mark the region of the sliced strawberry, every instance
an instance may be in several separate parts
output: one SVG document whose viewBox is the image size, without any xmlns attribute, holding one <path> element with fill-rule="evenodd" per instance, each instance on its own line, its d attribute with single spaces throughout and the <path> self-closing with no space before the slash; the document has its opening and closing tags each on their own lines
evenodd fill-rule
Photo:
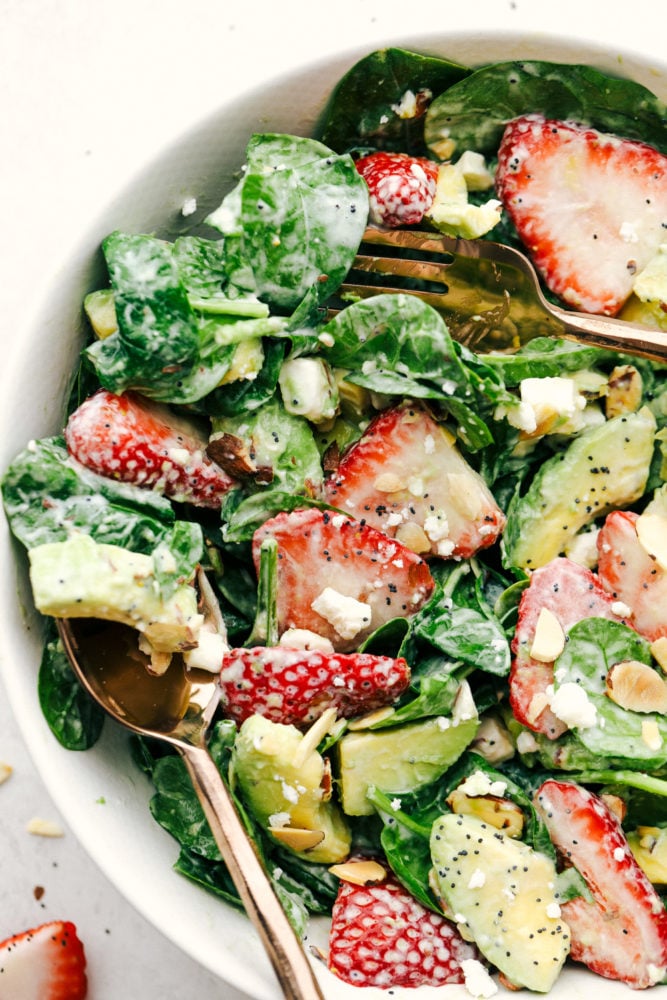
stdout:
<svg viewBox="0 0 667 1000">
<path fill-rule="evenodd" d="M 417 612 L 433 591 L 434 581 L 426 563 L 412 551 L 373 528 L 344 516 L 312 508 L 280 513 L 257 530 L 253 539 L 253 558 L 258 571 L 261 545 L 266 538 L 276 538 L 278 549 L 277 617 L 280 635 L 290 628 L 306 629 L 330 640 L 336 651 L 354 650 L 373 630 L 392 618 L 410 616 Z"/>
<path fill-rule="evenodd" d="M 335 707 L 339 716 L 349 718 L 379 709 L 394 702 L 410 682 L 410 669 L 404 659 L 361 653 L 333 653 L 284 647 L 235 648 L 224 655 L 220 677 L 223 704 L 226 714 L 240 724 L 252 714 L 259 714 L 277 723 L 308 726 L 328 708 Z"/>
<path fill-rule="evenodd" d="M 418 553 L 456 558 L 468 558 L 496 541 L 505 524 L 505 518 L 481 476 L 467 463 L 458 450 L 450 433 L 420 405 L 406 404 L 382 412 L 373 420 L 360 439 L 344 454 L 336 472 L 326 483 L 326 497 L 332 505 L 396 538 Z"/>
<path fill-rule="evenodd" d="M 394 228 L 404 225 L 418 224 L 431 206 L 435 197 L 438 168 L 436 163 L 425 158 L 413 157 L 407 154 L 380 151 L 369 154 L 356 161 L 356 168 L 367 183 L 370 199 L 369 220 L 376 224 Z"/>
<path fill-rule="evenodd" d="M 667 222 L 667 157 L 642 142 L 621 139 L 572 123 L 545 119 L 539 115 L 529 115 L 509 122 L 499 148 L 496 189 L 522 240 L 550 289 L 568 304 L 582 311 L 615 315 L 631 293 L 635 273 L 644 268 L 664 241 Z"/>
<path fill-rule="evenodd" d="M 661 981 L 667 973 L 667 912 L 660 897 L 633 857 L 620 823 L 601 799 L 585 788 L 573 783 L 547 780 L 536 793 L 536 805 L 544 819 L 552 839 L 565 864 L 573 865 L 584 878 L 593 897 L 592 903 L 580 896 L 561 904 L 562 914 L 571 931 L 571 958 L 587 966 L 598 975 L 623 982 L 636 989 L 647 988 Z"/>
<path fill-rule="evenodd" d="M 590 570 L 564 557 L 558 557 L 532 573 L 529 585 L 523 592 L 519 605 L 517 626 L 512 643 L 513 660 L 510 675 L 510 703 L 516 719 L 534 731 L 556 740 L 568 727 L 548 708 L 549 688 L 554 682 L 554 662 L 541 662 L 530 656 L 541 608 L 546 608 L 553 613 L 565 634 L 577 622 L 585 618 L 600 617 L 631 624 L 613 610 L 614 600 L 602 587 L 596 575 Z"/>
<path fill-rule="evenodd" d="M 166 406 L 152 402 L 133 392 L 115 395 L 105 390 L 100 390 L 85 401 L 70 417 L 65 430 L 65 437 L 69 453 L 83 465 L 104 476 L 154 490 L 174 500 L 211 508 L 219 508 L 224 495 L 233 484 L 233 480 L 205 454 L 207 440 L 192 423 L 172 413 Z"/>
<path fill-rule="evenodd" d="M 613 599 L 622 602 L 630 610 L 632 624 L 639 633 L 651 642 L 667 634 L 667 573 L 649 554 L 639 541 L 636 528 L 638 516 L 631 512 L 615 511 L 608 515 L 598 537 L 598 575 L 603 586 Z"/>
<path fill-rule="evenodd" d="M 86 960 L 83 946 L 73 923 L 59 920 L 43 924 L 34 929 L 17 934 L 0 943 L 0 996 L 5 1000 L 84 1000 L 87 994 Z"/>
<path fill-rule="evenodd" d="M 342 881 L 332 911 L 328 963 L 330 969 L 346 982 L 355 986 L 379 988 L 433 986 L 465 982 L 461 962 L 479 957 L 475 947 L 462 939 L 456 927 L 443 916 L 427 909 L 407 892 L 389 872 L 382 882 L 363 885 Z"/>
</svg>

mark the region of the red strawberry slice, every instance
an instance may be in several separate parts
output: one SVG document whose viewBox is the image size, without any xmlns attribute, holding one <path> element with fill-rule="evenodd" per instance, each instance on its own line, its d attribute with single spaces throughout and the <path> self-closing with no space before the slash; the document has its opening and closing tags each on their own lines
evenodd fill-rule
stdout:
<svg viewBox="0 0 667 1000">
<path fill-rule="evenodd" d="M 333 908 L 329 944 L 328 967 L 341 978 L 354 986 L 378 988 L 432 986 L 465 982 L 461 962 L 479 958 L 475 947 L 462 939 L 454 925 L 443 916 L 427 909 L 407 892 L 391 874 L 381 882 L 363 885 L 342 881 Z"/>
<path fill-rule="evenodd" d="M 265 538 L 274 538 L 278 545 L 277 617 L 280 634 L 291 628 L 306 629 L 330 640 L 336 650 L 345 652 L 354 649 L 373 631 L 387 621 L 397 617 L 408 617 L 417 612 L 433 591 L 434 581 L 426 563 L 409 549 L 370 526 L 344 516 L 312 508 L 280 513 L 257 530 L 253 539 L 253 556 L 255 567 L 259 571 L 260 547 Z"/>
<path fill-rule="evenodd" d="M 667 912 L 660 897 L 633 857 L 620 823 L 600 798 L 578 784 L 547 780 L 536 793 L 536 803 L 557 849 L 565 862 L 576 867 L 585 880 L 593 897 L 592 903 L 580 896 L 561 904 L 562 914 L 571 931 L 571 958 L 588 966 L 597 975 L 624 982 L 635 989 L 647 988 L 661 981 L 667 973 Z"/>
<path fill-rule="evenodd" d="M 65 437 L 69 453 L 83 465 L 104 476 L 154 490 L 174 500 L 211 508 L 219 508 L 224 495 L 233 484 L 233 480 L 205 454 L 207 440 L 193 423 L 175 415 L 167 407 L 148 400 L 133 392 L 115 395 L 105 390 L 100 390 L 85 401 L 70 417 L 65 430 Z"/>
<path fill-rule="evenodd" d="M 326 483 L 326 497 L 332 505 L 396 538 L 419 553 L 450 558 L 468 558 L 496 541 L 505 524 L 505 518 L 481 476 L 469 466 L 456 447 L 452 435 L 421 406 L 410 404 L 392 408 L 381 413 L 373 420 L 360 439 L 344 454 L 336 472 Z"/>
<path fill-rule="evenodd" d="M 17 934 L 0 943 L 0 996 L 5 1000 L 84 1000 L 87 994 L 86 961 L 83 945 L 78 937 L 75 925 L 71 922 L 58 920 L 43 924 L 34 929 Z"/>
<path fill-rule="evenodd" d="M 616 600 L 620 601 L 631 610 L 631 623 L 639 633 L 651 642 L 667 634 L 667 574 L 642 546 L 637 535 L 636 524 L 639 517 L 633 512 L 615 511 L 608 515 L 598 537 L 598 574 L 603 587 Z"/>
<path fill-rule="evenodd" d="M 259 714 L 276 723 L 306 728 L 330 707 L 336 708 L 339 716 L 349 718 L 379 709 L 394 702 L 410 682 L 410 670 L 405 659 L 362 653 L 343 654 L 283 647 L 255 647 L 229 650 L 223 657 L 220 682 L 225 713 L 239 724 L 253 714 Z"/>
<path fill-rule="evenodd" d="M 539 115 L 528 115 L 508 123 L 499 149 L 496 189 L 522 240 L 550 289 L 569 305 L 587 312 L 615 315 L 631 293 L 634 275 L 648 263 L 665 239 L 667 220 L 667 157 L 642 142 L 625 140 L 568 122 L 549 120 Z"/>
<path fill-rule="evenodd" d="M 600 617 L 631 624 L 628 620 L 613 611 L 614 599 L 603 589 L 599 580 L 592 571 L 564 557 L 558 557 L 532 573 L 529 585 L 523 592 L 519 605 L 517 626 L 512 643 L 513 660 L 510 675 L 510 704 L 517 720 L 534 731 L 556 740 L 568 727 L 548 707 L 548 690 L 554 681 L 554 664 L 537 661 L 529 654 L 535 637 L 537 622 L 542 608 L 546 608 L 554 614 L 565 634 L 577 622 L 585 618 Z"/>
<path fill-rule="evenodd" d="M 369 154 L 356 161 L 356 168 L 367 183 L 370 199 L 369 220 L 375 224 L 394 228 L 404 225 L 418 224 L 431 206 L 435 196 L 438 171 L 438 165 L 430 160 L 405 154 L 380 151 Z"/>
</svg>

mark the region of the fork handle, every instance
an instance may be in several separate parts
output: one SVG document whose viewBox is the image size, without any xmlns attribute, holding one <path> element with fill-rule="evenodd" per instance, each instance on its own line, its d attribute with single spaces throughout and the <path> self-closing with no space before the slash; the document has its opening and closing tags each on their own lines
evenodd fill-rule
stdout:
<svg viewBox="0 0 667 1000">
<path fill-rule="evenodd" d="M 268 955 L 286 1000 L 325 1000 L 309 960 L 276 895 L 262 863 L 246 831 L 220 774 L 207 749 L 198 745 L 180 744 L 177 748 L 182 755 L 195 791 L 203 809 L 216 842 L 249 917 L 257 930 Z"/>
<path fill-rule="evenodd" d="M 584 343 L 607 349 L 639 355 L 658 362 L 667 363 L 667 332 L 607 317 L 570 312 L 558 307 L 552 307 L 552 313 L 557 314 L 563 325 L 563 336 Z"/>
</svg>

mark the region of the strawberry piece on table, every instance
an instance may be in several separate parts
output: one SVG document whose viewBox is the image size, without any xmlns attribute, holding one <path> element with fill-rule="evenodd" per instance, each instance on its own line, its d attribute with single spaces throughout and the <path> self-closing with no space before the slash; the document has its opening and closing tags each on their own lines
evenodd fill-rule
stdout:
<svg viewBox="0 0 667 1000">
<path fill-rule="evenodd" d="M 533 261 L 549 288 L 569 305 L 586 312 L 615 316 L 631 292 L 635 274 L 643 269 L 664 241 L 667 222 L 667 157 L 643 142 L 620 139 L 577 124 L 546 119 L 539 115 L 529 115 L 509 122 L 499 148 L 496 189 Z"/>
<path fill-rule="evenodd" d="M 259 573 L 260 548 L 264 539 L 275 538 L 278 547 L 277 618 L 280 635 L 288 629 L 306 629 L 330 640 L 335 650 L 345 652 L 355 649 L 369 634 L 387 621 L 397 617 L 410 617 L 418 611 L 432 593 L 435 584 L 427 564 L 412 551 L 372 527 L 342 515 L 313 508 L 280 513 L 256 530 L 253 539 L 253 560 Z"/>
<path fill-rule="evenodd" d="M 638 515 L 632 512 L 615 511 L 607 516 L 598 536 L 598 574 L 602 585 L 612 598 L 625 604 L 631 612 L 631 621 L 637 632 L 652 642 L 667 635 L 667 573 L 651 556 L 642 545 L 637 534 Z"/>
<path fill-rule="evenodd" d="M 83 465 L 101 475 L 154 490 L 176 501 L 216 509 L 220 507 L 224 495 L 233 484 L 233 480 L 205 454 L 207 440 L 194 424 L 172 413 L 166 406 L 150 401 L 134 392 L 115 395 L 106 390 L 100 390 L 84 401 L 69 418 L 65 431 L 66 444 L 70 455 Z"/>
<path fill-rule="evenodd" d="M 87 994 L 86 960 L 84 949 L 73 923 L 59 920 L 46 923 L 34 929 L 17 934 L 0 943 L 0 996 L 5 1000 L 84 1000 Z"/>
<path fill-rule="evenodd" d="M 566 863 L 575 866 L 585 880 L 594 900 L 590 902 L 581 895 L 561 904 L 562 914 L 571 931 L 571 958 L 583 963 L 599 976 L 624 982 L 635 989 L 644 989 L 661 981 L 667 973 L 667 912 L 659 895 L 632 855 L 620 823 L 601 799 L 588 790 L 574 783 L 547 780 L 536 793 L 536 803 L 557 849 Z"/>
<path fill-rule="evenodd" d="M 428 159 L 401 153 L 379 151 L 369 154 L 356 160 L 356 168 L 367 183 L 370 199 L 370 222 L 392 228 L 420 223 L 425 213 L 430 209 L 435 196 L 438 171 L 438 164 Z"/>
<path fill-rule="evenodd" d="M 531 654 L 541 611 L 544 607 L 553 614 L 565 634 L 577 622 L 583 619 L 595 617 L 631 623 L 614 611 L 615 599 L 605 591 L 596 575 L 590 570 L 564 557 L 558 557 L 532 573 L 529 585 L 523 592 L 519 605 L 517 626 L 512 643 L 513 660 L 510 675 L 510 703 L 516 719 L 527 727 L 554 740 L 568 728 L 550 709 L 547 689 L 554 683 L 554 660 L 545 662 L 534 658 Z"/>
<path fill-rule="evenodd" d="M 505 517 L 482 478 L 465 460 L 456 447 L 453 436 L 420 405 L 411 404 L 398 406 L 380 413 L 361 436 L 344 454 L 335 473 L 326 483 L 327 500 L 353 517 L 375 527 L 421 554 L 455 558 L 468 558 L 496 541 L 505 524 Z"/>
<path fill-rule="evenodd" d="M 333 908 L 329 944 L 328 966 L 338 977 L 355 986 L 379 988 L 433 986 L 465 982 L 461 962 L 478 959 L 477 948 L 463 940 L 455 926 L 443 916 L 427 909 L 407 892 L 389 873 L 382 882 L 362 885 L 341 881 L 337 898 Z"/>
<path fill-rule="evenodd" d="M 276 723 L 307 727 L 329 708 L 336 708 L 338 716 L 348 718 L 358 716 L 392 704 L 409 684 L 410 670 L 405 659 L 362 653 L 338 653 L 282 647 L 235 648 L 224 654 L 220 678 L 225 714 L 240 724 L 251 715 L 259 714 Z"/>
</svg>

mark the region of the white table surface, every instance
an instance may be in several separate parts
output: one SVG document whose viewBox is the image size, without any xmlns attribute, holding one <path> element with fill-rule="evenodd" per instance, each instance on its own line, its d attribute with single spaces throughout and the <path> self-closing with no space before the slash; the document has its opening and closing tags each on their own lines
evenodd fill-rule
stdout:
<svg viewBox="0 0 667 1000">
<path fill-rule="evenodd" d="M 237 89 L 248 87 L 297 65 L 351 46 L 374 47 L 449 27 L 535 28 L 563 35 L 574 25 L 585 38 L 632 50 L 651 50 L 660 59 L 664 36 L 664 0 L 637 0 L 605 4 L 602 24 L 600 5 L 579 0 L 476 0 L 473 16 L 447 0 L 424 0 L 412 5 L 392 0 L 271 0 L 253 0 L 233 5 L 223 0 L 0 0 L 0 342 L 4 354 L 17 348 L 12 332 L 42 285 L 52 282 L 64 247 L 76 240 L 82 225 L 143 162 L 197 120 L 202 120 Z M 77 924 L 88 953 L 92 1000 L 194 1000 L 237 1000 L 243 995 L 201 968 L 138 915 L 98 870 L 60 816 L 30 758 L 21 731 L 0 688 L 0 760 L 14 767 L 11 778 L 0 787 L 0 938 L 52 918 L 71 919 Z M 63 836 L 49 839 L 28 834 L 25 824 L 36 816 L 61 824 Z"/>
</svg>

